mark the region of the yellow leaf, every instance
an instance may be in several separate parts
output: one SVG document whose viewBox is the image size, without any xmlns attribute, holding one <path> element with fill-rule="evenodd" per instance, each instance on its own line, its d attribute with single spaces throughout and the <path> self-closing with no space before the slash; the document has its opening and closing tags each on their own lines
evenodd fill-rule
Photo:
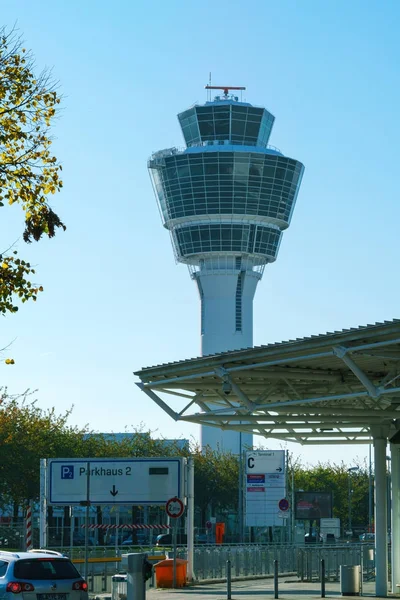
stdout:
<svg viewBox="0 0 400 600">
<path fill-rule="evenodd" d="M 9 265 L 5 262 L 2 263 L 2 268 L 4 269 L 8 269 L 9 267 Z"/>
</svg>

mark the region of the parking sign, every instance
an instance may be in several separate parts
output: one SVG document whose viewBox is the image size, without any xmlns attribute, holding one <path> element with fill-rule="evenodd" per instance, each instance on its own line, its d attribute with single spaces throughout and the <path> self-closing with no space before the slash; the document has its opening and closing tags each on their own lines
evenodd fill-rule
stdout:
<svg viewBox="0 0 400 600">
<path fill-rule="evenodd" d="M 62 465 L 60 466 L 61 470 L 61 479 L 74 479 L 74 465 Z"/>
</svg>

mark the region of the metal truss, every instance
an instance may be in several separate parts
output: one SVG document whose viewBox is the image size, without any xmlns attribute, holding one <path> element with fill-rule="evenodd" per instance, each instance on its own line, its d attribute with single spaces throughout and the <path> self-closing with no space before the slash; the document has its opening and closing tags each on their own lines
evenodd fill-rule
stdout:
<svg viewBox="0 0 400 600">
<path fill-rule="evenodd" d="M 374 336 L 371 342 L 366 339 L 365 331 L 349 343 L 345 335 L 332 336 L 332 344 L 325 343 L 329 336 L 319 336 L 318 343 L 311 345 L 308 340 L 296 344 L 296 351 L 271 352 L 269 357 L 263 348 L 220 354 L 207 360 L 195 359 L 138 372 L 141 381 L 137 385 L 173 419 L 226 429 L 249 432 L 269 438 L 293 441 L 305 444 L 369 443 L 371 439 L 371 427 L 386 426 L 393 427 L 400 414 L 400 324 L 395 324 L 395 335 Z M 179 412 L 172 408 L 177 400 L 186 401 Z M 160 396 L 164 394 L 175 397 L 170 405 Z"/>
</svg>

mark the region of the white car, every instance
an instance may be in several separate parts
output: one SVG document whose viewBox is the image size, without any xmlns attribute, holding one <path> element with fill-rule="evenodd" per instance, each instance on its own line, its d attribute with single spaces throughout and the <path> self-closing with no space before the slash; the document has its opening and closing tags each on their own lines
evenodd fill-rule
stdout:
<svg viewBox="0 0 400 600">
<path fill-rule="evenodd" d="M 66 557 L 53 551 L 37 550 L 31 552 L 16 552 L 0 551 L 0 600 L 88 600 L 88 585 L 70 560 Z"/>
</svg>

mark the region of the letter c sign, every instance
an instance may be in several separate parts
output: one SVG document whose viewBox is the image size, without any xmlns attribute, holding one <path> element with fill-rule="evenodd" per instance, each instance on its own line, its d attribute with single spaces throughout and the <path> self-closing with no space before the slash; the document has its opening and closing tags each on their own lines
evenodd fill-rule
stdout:
<svg viewBox="0 0 400 600">
<path fill-rule="evenodd" d="M 253 469 L 254 467 L 254 457 L 249 457 L 247 461 L 247 465 L 249 469 Z"/>
</svg>

